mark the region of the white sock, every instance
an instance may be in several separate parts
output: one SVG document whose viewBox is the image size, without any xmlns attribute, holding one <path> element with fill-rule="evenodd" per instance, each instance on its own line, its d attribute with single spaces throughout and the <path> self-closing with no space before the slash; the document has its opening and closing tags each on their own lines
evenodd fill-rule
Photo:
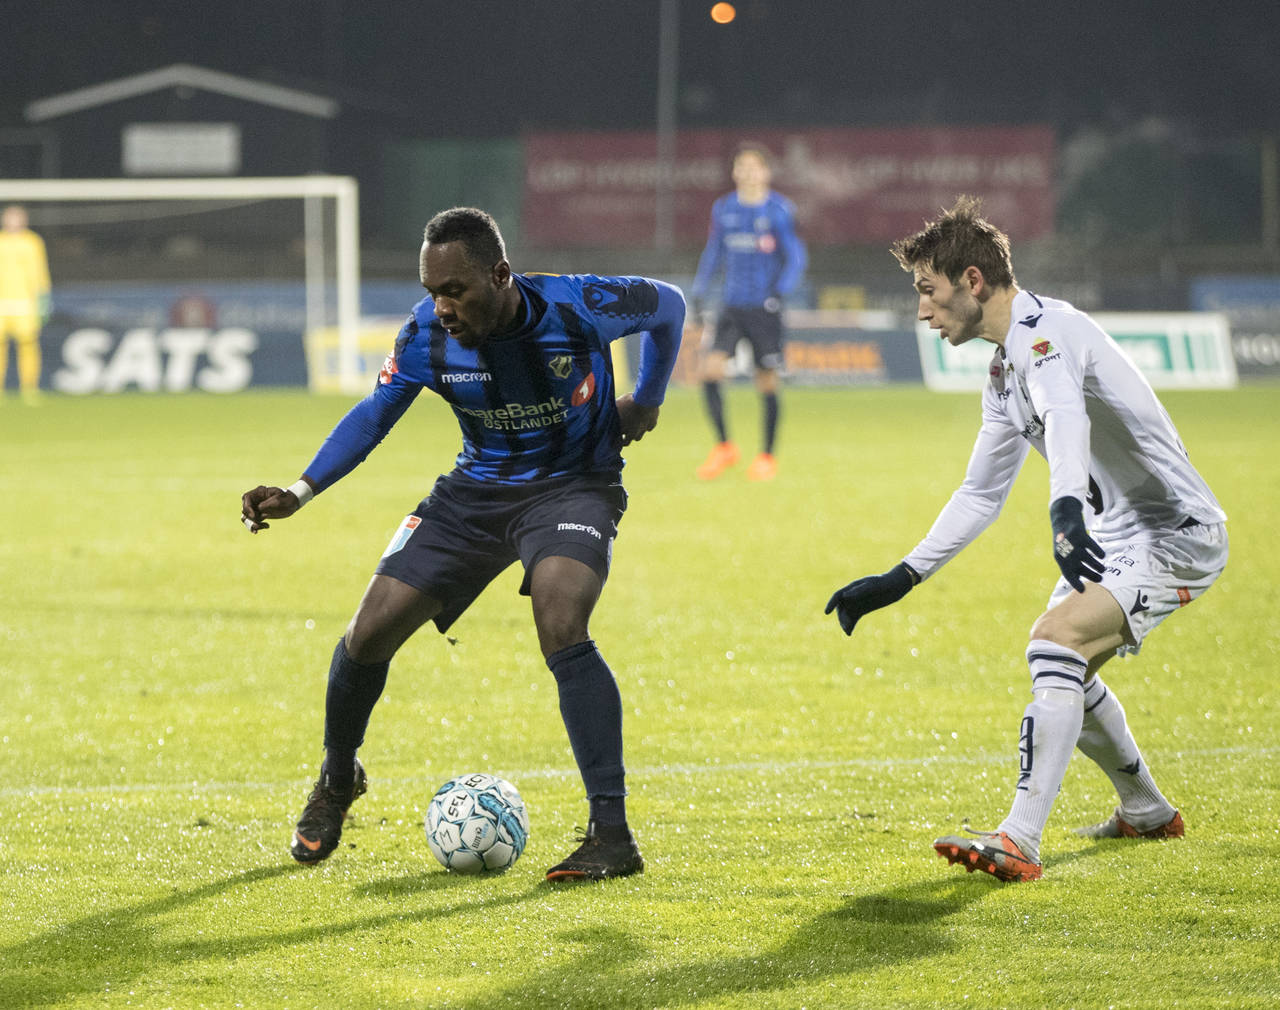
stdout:
<svg viewBox="0 0 1280 1010">
<path fill-rule="evenodd" d="M 1045 640 L 1032 640 L 1026 652 L 1032 679 L 1033 700 L 1026 708 L 1022 722 L 1020 740 L 1020 775 L 1010 812 L 997 829 L 1010 835 L 1028 858 L 1038 861 L 1041 836 L 1081 731 L 1084 704 L 1083 683 L 1087 662 L 1078 652 Z"/>
<path fill-rule="evenodd" d="M 1120 800 L 1120 817 L 1141 832 L 1166 824 L 1174 815 L 1175 809 L 1162 794 L 1150 773 L 1128 726 L 1124 709 L 1114 694 L 1096 675 L 1085 687 L 1085 712 L 1077 745 L 1083 753 L 1100 766 L 1114 785 Z"/>
</svg>

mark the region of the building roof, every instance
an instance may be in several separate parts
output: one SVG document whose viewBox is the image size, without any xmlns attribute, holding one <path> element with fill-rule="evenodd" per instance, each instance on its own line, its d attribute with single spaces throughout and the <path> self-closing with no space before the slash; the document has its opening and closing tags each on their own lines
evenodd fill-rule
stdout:
<svg viewBox="0 0 1280 1010">
<path fill-rule="evenodd" d="M 163 68 L 121 78 L 32 101 L 25 108 L 25 117 L 32 122 L 41 122 L 172 87 L 187 87 L 213 92 L 318 118 L 333 119 L 339 111 L 339 104 L 333 99 L 307 92 L 190 64 L 178 63 Z"/>
</svg>

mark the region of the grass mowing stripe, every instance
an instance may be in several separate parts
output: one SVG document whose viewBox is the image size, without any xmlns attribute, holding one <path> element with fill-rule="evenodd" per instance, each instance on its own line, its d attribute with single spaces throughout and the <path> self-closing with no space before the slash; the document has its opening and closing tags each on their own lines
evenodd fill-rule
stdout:
<svg viewBox="0 0 1280 1010">
<path fill-rule="evenodd" d="M 1017 755 L 982 752 L 976 755 L 951 754 L 910 758 L 854 758 L 837 760 L 740 762 L 728 763 L 674 764 L 627 770 L 631 780 L 678 776 L 752 773 L 783 774 L 812 770 L 834 770 L 864 768 L 922 768 L 937 765 L 1011 765 L 1017 762 Z M 124 793 L 234 793 L 296 789 L 300 783 L 294 780 L 286 782 L 214 782 L 182 784 L 169 783 L 99 786 L 50 786 L 0 787 L 0 798 L 16 798 L 26 796 L 82 796 Z M 1238 746 L 1164 751 L 1153 749 L 1149 753 L 1159 760 L 1195 759 L 1244 755 L 1266 757 L 1280 754 L 1280 747 L 1251 747 Z M 513 770 L 494 769 L 490 772 L 515 783 L 532 779 L 577 779 L 577 768 Z M 395 788 L 411 786 L 431 786 L 434 781 L 422 776 L 404 776 L 395 778 L 370 778 L 373 784 Z"/>
</svg>

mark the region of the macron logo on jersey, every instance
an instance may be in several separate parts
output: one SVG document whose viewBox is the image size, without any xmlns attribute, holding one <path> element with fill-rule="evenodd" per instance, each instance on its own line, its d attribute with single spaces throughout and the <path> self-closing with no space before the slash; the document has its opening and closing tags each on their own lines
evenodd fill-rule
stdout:
<svg viewBox="0 0 1280 1010">
<path fill-rule="evenodd" d="M 439 375 L 439 381 L 450 384 L 458 383 L 487 382 L 492 381 L 492 376 L 490 372 L 484 371 L 477 372 L 466 372 L 450 373 L 446 372 Z"/>
</svg>

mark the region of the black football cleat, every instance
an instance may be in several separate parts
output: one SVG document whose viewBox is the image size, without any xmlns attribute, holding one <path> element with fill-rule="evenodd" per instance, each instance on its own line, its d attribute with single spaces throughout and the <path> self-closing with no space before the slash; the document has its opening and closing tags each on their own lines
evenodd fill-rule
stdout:
<svg viewBox="0 0 1280 1010">
<path fill-rule="evenodd" d="M 569 856 L 546 872 L 547 881 L 598 880 L 611 879 L 644 872 L 644 862 L 634 837 L 627 826 L 602 826 L 590 821 L 587 831 L 577 838 L 581 845 Z"/>
<path fill-rule="evenodd" d="M 367 791 L 367 776 L 360 762 L 355 760 L 355 781 L 348 791 L 335 789 L 329 785 L 329 776 L 323 772 L 310 795 L 294 833 L 291 854 L 299 862 L 309 864 L 318 862 L 328 857 L 338 845 L 347 811 L 352 803 Z"/>
</svg>

